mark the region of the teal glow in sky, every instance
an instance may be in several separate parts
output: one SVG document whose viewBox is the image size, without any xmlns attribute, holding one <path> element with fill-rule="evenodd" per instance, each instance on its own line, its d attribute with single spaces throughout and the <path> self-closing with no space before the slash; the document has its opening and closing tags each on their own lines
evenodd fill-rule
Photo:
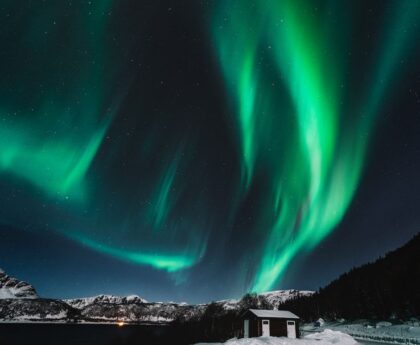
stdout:
<svg viewBox="0 0 420 345">
<path fill-rule="evenodd" d="M 351 43 L 352 34 L 350 26 L 348 5 L 332 3 L 322 10 L 305 1 L 286 0 L 282 1 L 242 1 L 220 2 L 212 26 L 212 35 L 217 47 L 217 51 L 237 125 L 238 152 L 241 156 L 245 190 L 249 189 L 256 169 L 263 170 L 269 186 L 260 218 L 259 231 L 264 240 L 255 277 L 251 289 L 258 292 L 270 290 L 275 286 L 296 255 L 311 250 L 339 224 L 350 204 L 359 184 L 373 127 L 388 87 L 398 69 L 398 64 L 410 47 L 407 43 L 414 38 L 413 33 L 419 14 L 419 5 L 412 1 L 397 1 L 389 11 L 388 28 L 379 37 L 376 57 L 379 65 L 372 68 L 373 78 L 366 89 L 352 93 L 352 98 L 365 100 L 366 104 L 346 108 L 342 106 L 346 96 L 343 89 L 347 88 L 346 72 L 350 67 L 345 53 Z M 332 10 L 340 12 L 339 17 L 331 15 Z"/>
<path fill-rule="evenodd" d="M 306 261 L 319 255 L 325 243 L 335 242 L 330 255 L 341 254 L 338 241 L 349 236 L 373 238 L 377 228 L 399 239 L 400 229 L 377 225 L 374 210 L 366 216 L 371 206 L 395 211 L 396 225 L 409 218 L 408 232 L 413 230 L 417 220 L 399 213 L 399 205 L 417 205 L 415 197 L 392 184 L 403 181 L 412 188 L 419 180 L 402 174 L 417 174 L 417 141 L 410 142 L 410 130 L 415 131 L 417 121 L 420 21 L 420 3 L 415 0 L 398 0 L 368 5 L 365 1 L 243 0 L 179 3 L 131 1 L 3 1 L 0 12 L 4 14 L 0 29 L 0 205 L 0 241 L 5 241 L 9 227 L 17 230 L 9 238 L 10 255 L 0 253 L 0 267 L 33 267 L 33 278 L 46 267 L 56 272 L 62 288 L 86 294 L 68 278 L 83 269 L 90 270 L 79 277 L 81 282 L 90 274 L 106 280 L 118 294 L 127 290 L 118 273 L 128 269 L 137 279 L 132 290 L 150 289 L 152 295 L 161 287 L 187 301 L 192 290 L 200 302 L 216 297 L 237 297 L 247 291 L 265 291 L 277 288 L 317 289 L 327 278 L 308 278 Z M 21 244 L 20 231 L 39 240 L 48 250 L 40 252 L 32 240 Z M 388 184 L 392 197 L 376 200 L 378 188 L 387 192 Z M 57 242 L 72 243 L 53 255 Z M 77 255 L 83 256 L 86 267 L 72 263 Z M 323 273 L 321 264 L 315 259 L 314 271 Z M 346 269 L 337 263 L 331 275 Z M 390 131 L 397 139 L 382 138 Z M 382 206 L 383 199 L 395 204 Z M 56 258 L 65 256 L 64 265 Z"/>
<path fill-rule="evenodd" d="M 124 80 L 125 85 L 115 90 L 115 77 L 124 70 L 121 56 L 114 57 L 115 34 L 111 32 L 114 1 L 102 1 L 98 3 L 75 2 L 62 7 L 60 4 L 46 4 L 44 8 L 40 8 L 41 18 L 31 18 L 26 30 L 16 40 L 19 52 L 33 57 L 33 63 L 24 67 L 10 78 L 16 90 L 22 89 L 22 93 L 15 91 L 11 98 L 3 92 L 3 101 L 0 105 L 3 113 L 0 131 L 0 168 L 4 179 L 15 177 L 22 180 L 43 195 L 46 205 L 64 201 L 66 209 L 66 219 L 50 220 L 56 230 L 94 250 L 123 260 L 172 272 L 190 267 L 198 261 L 206 245 L 201 239 L 204 233 L 188 235 L 191 230 L 186 228 L 182 221 L 170 222 L 168 217 L 173 206 L 175 177 L 180 159 L 177 148 L 167 156 L 176 155 L 169 167 L 164 163 L 157 167 L 162 178 L 153 182 L 154 188 L 146 194 L 151 201 L 137 208 L 137 217 L 120 214 L 124 221 L 117 217 L 103 222 L 103 213 L 97 211 L 101 202 L 95 192 L 101 186 L 92 170 L 92 166 L 106 138 L 128 88 L 130 79 Z M 66 39 L 62 41 L 61 30 L 67 30 Z M 11 86 L 3 82 L 3 90 Z M 64 17 L 62 11 L 69 13 Z M 156 234 L 150 232 L 158 229 Z M 139 236 L 143 231 L 147 234 Z"/>
</svg>

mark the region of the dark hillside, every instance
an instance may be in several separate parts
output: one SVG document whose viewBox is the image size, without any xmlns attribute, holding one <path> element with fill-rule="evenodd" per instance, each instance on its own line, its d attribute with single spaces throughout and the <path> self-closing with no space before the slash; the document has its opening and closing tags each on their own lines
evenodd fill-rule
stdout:
<svg viewBox="0 0 420 345">
<path fill-rule="evenodd" d="M 287 301 L 278 307 L 281 309 L 291 310 L 308 321 L 312 321 L 320 317 L 331 319 L 343 318 L 348 319 L 358 319 L 362 318 L 379 319 L 397 318 L 406 319 L 413 316 L 420 316 L 420 234 L 417 234 L 413 239 L 400 248 L 373 262 L 351 270 L 338 278 L 312 296 L 308 297 L 302 297 Z"/>
</svg>

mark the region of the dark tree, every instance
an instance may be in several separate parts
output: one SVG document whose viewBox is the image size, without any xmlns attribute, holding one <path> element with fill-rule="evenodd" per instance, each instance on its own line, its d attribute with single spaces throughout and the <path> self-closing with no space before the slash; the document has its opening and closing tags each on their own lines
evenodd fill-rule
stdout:
<svg viewBox="0 0 420 345">
<path fill-rule="evenodd" d="M 287 301 L 279 306 L 280 309 L 286 309 L 290 310 L 308 321 L 313 321 L 321 317 L 327 319 L 335 319 L 342 318 L 350 320 L 363 318 L 372 319 L 387 319 L 394 318 L 407 319 L 420 316 L 420 257 L 420 233 L 404 246 L 380 258 L 376 261 L 351 270 L 340 277 L 312 296 L 308 297 L 300 297 L 296 299 Z"/>
</svg>

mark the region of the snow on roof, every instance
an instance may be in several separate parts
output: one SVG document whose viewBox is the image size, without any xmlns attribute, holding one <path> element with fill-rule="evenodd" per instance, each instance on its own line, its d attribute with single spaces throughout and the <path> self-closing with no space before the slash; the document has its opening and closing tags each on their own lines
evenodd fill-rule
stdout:
<svg viewBox="0 0 420 345">
<path fill-rule="evenodd" d="M 281 310 L 265 310 L 253 309 L 249 309 L 250 313 L 251 312 L 258 317 L 275 318 L 297 319 L 299 319 L 299 317 L 289 311 Z"/>
</svg>

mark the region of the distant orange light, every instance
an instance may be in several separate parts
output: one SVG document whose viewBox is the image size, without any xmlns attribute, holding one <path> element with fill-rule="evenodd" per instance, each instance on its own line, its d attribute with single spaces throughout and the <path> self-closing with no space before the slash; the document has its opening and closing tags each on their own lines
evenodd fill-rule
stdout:
<svg viewBox="0 0 420 345">
<path fill-rule="evenodd" d="M 121 321 L 116 324 L 120 327 L 124 326 L 124 323 L 125 322 Z"/>
</svg>

